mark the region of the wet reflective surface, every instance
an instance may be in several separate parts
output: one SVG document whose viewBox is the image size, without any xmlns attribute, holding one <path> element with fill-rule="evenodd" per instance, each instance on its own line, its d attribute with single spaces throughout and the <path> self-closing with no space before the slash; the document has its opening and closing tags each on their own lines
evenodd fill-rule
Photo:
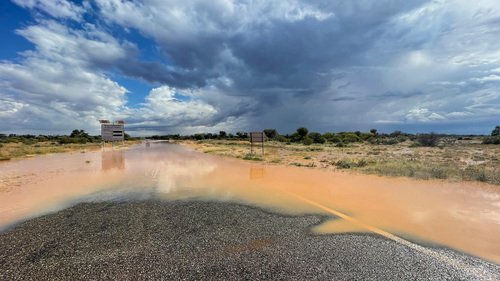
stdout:
<svg viewBox="0 0 500 281">
<path fill-rule="evenodd" d="M 163 143 L 152 143 L 148 146 L 140 145 L 126 149 L 89 151 L 85 153 L 60 154 L 0 163 L 0 232 L 21 221 L 50 212 L 54 212 L 81 202 L 116 200 L 162 199 L 167 200 L 208 200 L 236 202 L 254 205 L 282 213 L 299 214 L 310 213 L 332 215 L 316 205 L 326 207 L 351 217 L 364 224 L 398 235 L 416 240 L 443 245 L 500 263 L 500 187 L 473 183 L 443 183 L 402 179 L 390 179 L 370 176 L 325 172 L 295 167 L 266 166 L 254 163 L 225 159 L 201 153 L 179 145 Z M 336 219 L 315 227 L 313 231 L 321 234 L 351 232 L 368 232 L 365 228 L 344 219 Z M 304 198 L 310 202 L 299 199 Z"/>
</svg>

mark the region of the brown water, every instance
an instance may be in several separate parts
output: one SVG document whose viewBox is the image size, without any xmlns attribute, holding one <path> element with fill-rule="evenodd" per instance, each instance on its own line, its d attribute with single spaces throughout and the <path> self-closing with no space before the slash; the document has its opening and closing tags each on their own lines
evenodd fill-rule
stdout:
<svg viewBox="0 0 500 281">
<path fill-rule="evenodd" d="M 49 212 L 57 211 L 77 203 L 110 200 L 158 199 L 175 200 L 195 199 L 238 202 L 257 206 L 288 214 L 340 214 L 341 219 L 333 219 L 313 228 L 315 232 L 323 234 L 333 233 L 382 231 L 446 246 L 500 263 L 500 187 L 491 185 L 470 183 L 444 183 L 403 179 L 391 179 L 343 173 L 334 173 L 295 167 L 266 166 L 235 160 L 224 159 L 198 152 L 186 147 L 163 143 L 153 143 L 149 146 L 140 145 L 125 149 L 92 151 L 85 153 L 60 154 L 0 163 L 0 231 L 20 221 Z"/>
</svg>

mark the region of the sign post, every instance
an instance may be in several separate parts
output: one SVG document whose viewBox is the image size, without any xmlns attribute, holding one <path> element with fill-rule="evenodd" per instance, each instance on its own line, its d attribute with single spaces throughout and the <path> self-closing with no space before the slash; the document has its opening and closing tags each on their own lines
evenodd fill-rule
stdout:
<svg viewBox="0 0 500 281">
<path fill-rule="evenodd" d="M 264 144 L 266 137 L 265 133 L 263 132 L 251 132 L 250 134 L 251 150 L 251 154 L 253 154 L 253 143 L 262 143 L 262 154 L 264 154 Z"/>
<path fill-rule="evenodd" d="M 101 134 L 103 142 L 103 147 L 105 147 L 105 142 L 107 141 L 111 141 L 112 143 L 113 148 L 114 146 L 114 141 L 121 141 L 122 143 L 122 148 L 124 145 L 124 136 L 125 132 L 124 127 L 125 121 L 116 121 L 116 124 L 110 124 L 108 120 L 99 120 L 101 124 Z"/>
</svg>

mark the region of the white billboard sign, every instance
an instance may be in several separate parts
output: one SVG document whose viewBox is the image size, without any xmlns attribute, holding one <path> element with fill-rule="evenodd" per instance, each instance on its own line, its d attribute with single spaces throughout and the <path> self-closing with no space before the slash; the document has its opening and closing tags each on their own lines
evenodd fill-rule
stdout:
<svg viewBox="0 0 500 281">
<path fill-rule="evenodd" d="M 123 141 L 124 139 L 124 133 L 125 133 L 123 124 L 102 124 L 101 127 L 101 132 L 102 140 L 105 141 Z"/>
</svg>

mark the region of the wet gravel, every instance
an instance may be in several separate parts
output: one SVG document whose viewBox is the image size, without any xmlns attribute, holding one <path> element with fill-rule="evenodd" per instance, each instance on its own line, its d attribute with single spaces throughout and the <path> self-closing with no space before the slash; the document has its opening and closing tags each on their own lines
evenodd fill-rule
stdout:
<svg viewBox="0 0 500 281">
<path fill-rule="evenodd" d="M 0 280 L 220 280 L 449 280 L 469 280 L 480 279 L 468 272 L 377 235 L 359 234 L 317 235 L 310 232 L 310 227 L 330 218 L 319 216 L 289 216 L 268 212 L 257 208 L 230 203 L 200 202 L 175 202 L 143 201 L 139 202 L 127 202 L 83 203 L 62 211 L 28 221 L 0 235 Z M 496 275 L 500 280 L 500 266 L 450 250 L 436 248 L 440 253 L 456 259 L 483 272 Z"/>
</svg>

